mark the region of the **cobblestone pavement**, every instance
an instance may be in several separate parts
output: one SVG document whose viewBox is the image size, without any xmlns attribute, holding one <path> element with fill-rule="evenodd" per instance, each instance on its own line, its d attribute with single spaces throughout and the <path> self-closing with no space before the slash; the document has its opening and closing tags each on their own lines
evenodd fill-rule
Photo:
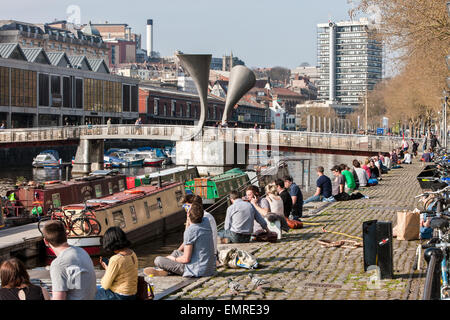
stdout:
<svg viewBox="0 0 450 320">
<path fill-rule="evenodd" d="M 252 251 L 262 267 L 251 272 L 269 282 L 260 292 L 252 290 L 248 276 L 249 270 L 239 269 L 219 268 L 216 276 L 206 278 L 202 278 L 168 297 L 168 299 L 235 299 L 240 300 L 255 299 L 334 300 L 367 300 L 420 299 L 425 277 L 424 264 L 421 271 L 412 271 L 416 248 L 420 241 L 398 241 L 394 238 L 394 279 L 384 279 L 374 286 L 369 282 L 370 274 L 364 272 L 363 263 L 363 248 L 325 248 L 316 242 L 320 239 L 331 240 L 356 240 L 340 235 L 322 232 L 322 226 L 306 226 L 302 229 L 292 230 L 276 243 L 261 243 Z M 378 186 L 368 188 L 360 191 L 370 198 L 335 203 L 315 213 L 306 213 L 303 222 L 326 224 L 326 230 L 344 233 L 362 238 L 362 223 L 368 220 L 391 221 L 395 224 L 397 210 L 414 209 L 416 204 L 414 196 L 422 192 L 416 178 L 423 166 L 420 162 L 393 170 L 386 174 Z M 246 289 L 234 297 L 227 285 L 228 277 L 238 282 Z"/>
</svg>

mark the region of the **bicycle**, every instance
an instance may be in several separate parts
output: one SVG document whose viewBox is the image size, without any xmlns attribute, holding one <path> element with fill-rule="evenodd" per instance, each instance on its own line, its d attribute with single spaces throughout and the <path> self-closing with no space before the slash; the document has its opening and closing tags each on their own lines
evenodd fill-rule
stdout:
<svg viewBox="0 0 450 320">
<path fill-rule="evenodd" d="M 423 300 L 443 299 L 442 300 L 450 299 L 450 289 L 448 280 L 449 276 L 449 255 L 450 241 L 448 232 L 450 223 L 449 225 L 450 214 L 446 212 L 435 214 L 435 217 L 431 220 L 431 224 L 430 226 L 438 231 L 438 236 L 432 238 L 427 244 L 420 246 L 425 249 L 424 257 L 428 264 L 427 268 L 424 291 L 423 296 Z"/>
<path fill-rule="evenodd" d="M 55 210 L 52 208 L 49 209 L 49 216 L 41 219 L 38 223 L 38 229 L 42 235 L 43 234 L 42 230 L 44 225 L 46 221 L 53 220 L 58 220 L 62 222 L 66 230 L 66 234 L 70 235 L 71 233 L 76 236 L 95 236 L 101 234 L 101 225 L 99 221 L 95 217 L 95 213 L 88 208 L 86 201 L 84 204 L 84 208 L 77 214 L 73 211 L 66 211 L 62 209 Z M 76 217 L 73 219 L 74 215 Z"/>
</svg>

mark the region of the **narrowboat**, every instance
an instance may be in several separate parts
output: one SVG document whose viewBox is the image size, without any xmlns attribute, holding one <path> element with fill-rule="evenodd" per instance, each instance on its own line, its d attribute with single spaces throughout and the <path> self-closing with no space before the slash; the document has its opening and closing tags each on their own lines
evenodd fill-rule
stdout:
<svg viewBox="0 0 450 320">
<path fill-rule="evenodd" d="M 59 156 L 58 152 L 55 150 L 46 150 L 41 152 L 33 159 L 32 166 L 36 168 L 49 168 L 60 167 L 62 162 L 61 158 Z"/>
<path fill-rule="evenodd" d="M 14 189 L 6 191 L 6 198 L 2 200 L 2 211 L 7 223 L 14 225 L 33 222 L 37 216 L 32 214 L 39 210 L 38 213 L 45 214 L 51 207 L 56 208 L 73 203 L 83 202 L 90 199 L 98 198 L 115 193 L 126 190 L 126 175 L 119 174 L 117 170 L 99 170 L 93 172 L 89 176 L 77 178 L 69 181 L 63 181 L 57 180 L 40 183 L 30 182 L 26 185 L 18 186 Z M 9 200 L 14 198 L 14 202 Z"/>
<path fill-rule="evenodd" d="M 154 172 L 144 175 L 136 176 L 134 180 L 139 180 L 139 185 L 146 184 L 151 184 L 156 182 L 160 179 L 161 182 L 172 181 L 176 181 L 184 183 L 189 180 L 191 180 L 200 177 L 196 166 L 179 166 Z M 129 181 L 127 179 L 127 184 Z"/>
<path fill-rule="evenodd" d="M 100 225 L 100 234 L 82 235 L 76 236 L 72 233 L 68 233 L 68 244 L 84 248 L 89 254 L 94 256 L 102 253 L 101 244 L 101 239 L 107 229 L 113 226 L 118 226 L 126 233 L 127 237 L 133 244 L 133 245 L 159 237 L 166 233 L 183 227 L 186 220 L 186 214 L 183 208 L 180 200 L 184 196 L 185 192 L 182 182 L 167 182 L 157 186 L 147 185 L 134 188 L 96 199 L 87 201 L 87 205 Z M 83 203 L 63 206 L 64 211 L 72 213 L 72 219 L 76 218 L 85 207 Z M 48 255 L 55 255 L 51 250 L 47 250 Z"/>
<path fill-rule="evenodd" d="M 204 204 L 212 204 L 217 200 L 227 195 L 231 190 L 240 190 L 245 186 L 250 185 L 250 180 L 247 173 L 238 168 L 234 168 L 216 176 L 210 177 L 201 177 L 190 180 L 185 183 L 185 187 L 193 193 L 202 197 Z"/>
</svg>

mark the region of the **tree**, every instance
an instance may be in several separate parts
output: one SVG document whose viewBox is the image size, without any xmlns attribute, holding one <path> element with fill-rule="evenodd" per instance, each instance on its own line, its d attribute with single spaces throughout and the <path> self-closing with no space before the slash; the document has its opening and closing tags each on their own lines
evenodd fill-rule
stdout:
<svg viewBox="0 0 450 320">
<path fill-rule="evenodd" d="M 393 121 L 401 121 L 405 124 L 409 125 L 432 121 L 431 117 L 435 116 L 441 107 L 441 92 L 446 85 L 445 80 L 448 74 L 444 59 L 450 47 L 450 21 L 446 8 L 446 0 L 361 0 L 356 9 L 361 12 L 369 13 L 375 11 L 379 12 L 379 37 L 383 41 L 386 50 L 395 56 L 394 61 L 396 65 L 397 76 L 387 81 L 383 87 L 382 92 L 386 113 Z"/>
<path fill-rule="evenodd" d="M 291 72 L 289 69 L 281 67 L 275 67 L 271 69 L 268 74 L 270 76 L 271 80 L 282 82 L 289 82 Z"/>
</svg>

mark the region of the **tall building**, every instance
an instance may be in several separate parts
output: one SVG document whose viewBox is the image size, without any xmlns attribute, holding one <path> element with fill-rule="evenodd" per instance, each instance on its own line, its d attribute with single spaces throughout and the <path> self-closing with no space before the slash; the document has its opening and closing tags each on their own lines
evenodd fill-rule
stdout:
<svg viewBox="0 0 450 320">
<path fill-rule="evenodd" d="M 376 38 L 376 27 L 366 19 L 363 18 L 358 21 L 333 22 L 318 24 L 318 62 L 320 78 L 318 85 L 319 94 L 318 99 L 340 104 L 356 106 L 362 104 L 364 96 L 367 90 L 372 90 L 377 83 L 382 80 L 383 63 L 382 44 Z"/>
</svg>

